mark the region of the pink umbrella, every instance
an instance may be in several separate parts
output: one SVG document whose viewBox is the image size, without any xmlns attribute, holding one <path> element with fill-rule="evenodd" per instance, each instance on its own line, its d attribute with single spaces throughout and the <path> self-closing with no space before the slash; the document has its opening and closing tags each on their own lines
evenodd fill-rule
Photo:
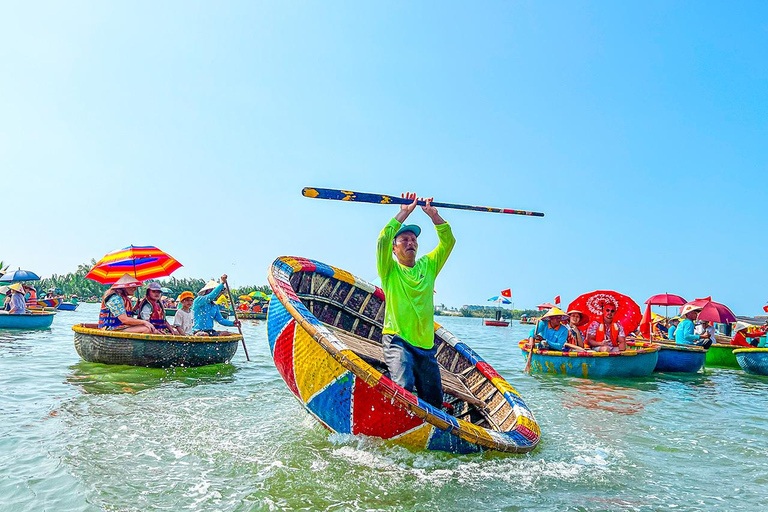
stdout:
<svg viewBox="0 0 768 512">
<path fill-rule="evenodd" d="M 687 301 L 682 297 L 677 295 L 664 293 L 652 296 L 645 303 L 645 304 L 661 306 L 678 306 L 685 305 Z"/>
<path fill-rule="evenodd" d="M 698 299 L 689 302 L 685 305 L 690 305 L 697 306 L 702 308 L 698 316 L 698 320 L 704 320 L 716 323 L 732 323 L 736 321 L 736 315 L 725 305 L 711 300 L 711 296 L 703 299 Z"/>
<path fill-rule="evenodd" d="M 540 311 L 547 310 L 552 308 L 555 307 L 553 304 L 549 303 L 543 303 L 539 305 L 538 304 L 537 309 Z"/>
</svg>

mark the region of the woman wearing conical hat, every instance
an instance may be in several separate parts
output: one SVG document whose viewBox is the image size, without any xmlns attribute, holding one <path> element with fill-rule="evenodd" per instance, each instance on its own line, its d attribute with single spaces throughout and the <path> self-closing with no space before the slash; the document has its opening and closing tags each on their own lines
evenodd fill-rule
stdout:
<svg viewBox="0 0 768 512">
<path fill-rule="evenodd" d="M 116 330 L 135 333 L 157 333 L 157 329 L 148 321 L 136 317 L 131 299 L 142 282 L 126 273 L 104 293 L 99 318 L 98 328 L 108 330 Z"/>
<path fill-rule="evenodd" d="M 529 343 L 538 342 L 543 349 L 547 350 L 562 351 L 567 350 L 566 345 L 568 342 L 569 328 L 562 323 L 569 321 L 568 315 L 557 307 L 553 307 L 547 313 L 542 316 L 534 330 L 532 328 L 529 338 Z"/>
<path fill-rule="evenodd" d="M 12 293 L 10 303 L 10 307 L 9 314 L 22 314 L 26 313 L 25 291 L 22 283 L 15 283 L 9 286 L 9 289 Z"/>
</svg>

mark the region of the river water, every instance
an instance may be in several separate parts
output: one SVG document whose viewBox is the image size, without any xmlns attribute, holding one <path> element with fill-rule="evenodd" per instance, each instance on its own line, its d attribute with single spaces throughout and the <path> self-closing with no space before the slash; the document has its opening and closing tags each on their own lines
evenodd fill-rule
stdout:
<svg viewBox="0 0 768 512">
<path fill-rule="evenodd" d="M 91 364 L 81 361 L 74 349 L 71 325 L 97 318 L 97 305 L 82 304 L 76 312 L 59 312 L 50 331 L 0 331 L 0 511 L 295 510 L 765 510 L 768 500 L 768 379 L 730 370 L 709 369 L 695 376 L 655 376 L 645 379 L 600 382 L 573 378 L 523 375 L 524 360 L 516 344 L 527 329 L 516 323 L 510 328 L 485 328 L 478 319 L 438 317 L 439 321 L 476 350 L 519 390 L 541 424 L 543 439 L 536 451 L 527 455 L 488 454 L 465 456 L 411 451 L 374 440 L 329 434 L 305 413 L 279 377 L 269 355 L 264 322 L 243 322 L 251 363 L 239 349 L 232 364 L 172 371 Z"/>
</svg>

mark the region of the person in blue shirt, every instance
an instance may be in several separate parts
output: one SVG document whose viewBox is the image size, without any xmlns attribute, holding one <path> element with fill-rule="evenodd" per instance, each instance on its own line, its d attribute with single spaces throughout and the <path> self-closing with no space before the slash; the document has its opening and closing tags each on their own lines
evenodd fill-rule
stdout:
<svg viewBox="0 0 768 512">
<path fill-rule="evenodd" d="M 561 351 L 567 351 L 566 342 L 567 344 L 569 329 L 562 323 L 570 321 L 568 315 L 557 307 L 554 307 L 541 317 L 535 329 L 530 331 L 529 343 L 533 343 L 534 339 L 538 342 L 541 348 L 546 350 Z"/>
<path fill-rule="evenodd" d="M 668 339 L 674 341 L 675 341 L 675 332 L 680 322 L 680 318 L 676 317 L 670 319 L 670 325 L 668 329 L 667 338 Z"/>
<path fill-rule="evenodd" d="M 710 334 L 706 332 L 700 335 L 694 333 L 695 326 L 694 322 L 702 308 L 694 305 L 685 305 L 681 313 L 683 319 L 680 323 L 675 331 L 675 338 L 676 344 L 689 345 L 698 345 L 708 349 L 713 340 L 710 339 Z"/>
<path fill-rule="evenodd" d="M 215 302 L 223 292 L 227 279 L 227 274 L 221 275 L 221 283 L 217 284 L 216 281 L 211 280 L 200 290 L 192 305 L 192 310 L 194 318 L 193 332 L 195 336 L 213 336 L 230 334 L 227 332 L 221 332 L 214 330 L 214 321 L 225 326 L 240 326 L 239 320 L 231 321 L 223 318 L 220 308 Z"/>
</svg>

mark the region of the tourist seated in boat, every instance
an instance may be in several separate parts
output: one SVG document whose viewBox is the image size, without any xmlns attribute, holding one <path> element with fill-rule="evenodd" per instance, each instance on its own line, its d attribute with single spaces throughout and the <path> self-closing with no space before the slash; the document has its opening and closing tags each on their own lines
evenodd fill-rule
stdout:
<svg viewBox="0 0 768 512">
<path fill-rule="evenodd" d="M 607 303 L 602 305 L 602 310 L 603 316 L 602 321 L 592 321 L 587 329 L 586 344 L 588 347 L 601 352 L 616 352 L 626 350 L 626 337 L 622 323 L 613 321 L 619 306 L 612 303 Z"/>
<path fill-rule="evenodd" d="M 732 338 L 731 345 L 746 347 L 757 347 L 759 344 L 760 338 L 766 334 L 765 330 L 756 329 L 751 332 L 748 330 L 754 326 L 742 321 L 737 321 L 734 327 L 734 334 Z"/>
<path fill-rule="evenodd" d="M 140 300 L 136 308 L 139 318 L 150 322 L 158 332 L 162 333 L 179 334 L 177 330 L 166 321 L 165 314 L 165 310 L 161 302 L 162 289 L 159 283 L 154 282 L 149 284 L 146 290 L 144 298 Z"/>
<path fill-rule="evenodd" d="M 193 335 L 194 317 L 191 310 L 194 299 L 194 294 L 189 291 L 184 291 L 179 296 L 177 301 L 179 305 L 179 307 L 174 317 L 173 325 L 180 335 Z"/>
<path fill-rule="evenodd" d="M 589 323 L 589 317 L 581 311 L 577 310 L 571 310 L 567 312 L 569 320 L 567 324 L 565 324 L 569 331 L 568 338 L 568 343 L 580 347 L 585 347 L 585 342 L 581 330 L 585 326 Z"/>
<path fill-rule="evenodd" d="M 213 336 L 230 334 L 227 332 L 219 332 L 214 329 L 214 321 L 225 326 L 241 326 L 238 320 L 231 321 L 223 318 L 220 307 L 216 302 L 224 291 L 224 287 L 228 276 L 225 274 L 221 276 L 221 283 L 211 280 L 198 292 L 198 296 L 194 299 L 192 307 L 193 315 L 194 319 L 193 330 L 195 336 Z"/>
<path fill-rule="evenodd" d="M 675 340 L 677 344 L 690 345 L 699 345 L 708 348 L 713 341 L 710 337 L 710 332 L 705 332 L 702 334 L 695 334 L 695 329 L 694 322 L 702 308 L 701 307 L 688 304 L 684 306 L 681 315 L 683 319 L 680 323 L 675 331 Z"/>
<path fill-rule="evenodd" d="M 557 307 L 553 307 L 545 314 L 540 319 L 535 328 L 531 330 L 529 337 L 529 347 L 535 341 L 540 349 L 558 351 L 569 351 L 568 340 L 570 332 L 568 326 L 562 324 L 570 320 L 568 315 Z"/>
<path fill-rule="evenodd" d="M 23 288 L 25 296 L 25 301 L 28 307 L 34 307 L 38 306 L 38 296 L 37 291 L 34 286 L 22 283 Z"/>
<path fill-rule="evenodd" d="M 652 324 L 652 331 L 656 338 L 661 339 L 667 339 L 668 331 L 669 328 L 667 324 L 667 320 L 665 319 L 659 321 Z"/>
<path fill-rule="evenodd" d="M 668 328 L 667 339 L 675 341 L 675 332 L 679 324 L 681 319 L 678 317 L 674 317 L 669 320 L 669 324 L 670 324 Z"/>
<path fill-rule="evenodd" d="M 137 333 L 146 333 L 157 334 L 157 331 L 150 321 L 137 318 L 133 305 L 132 298 L 141 282 L 130 275 L 125 274 L 105 292 L 101 304 L 98 326 L 101 329 Z"/>
<path fill-rule="evenodd" d="M 9 291 L 11 292 L 11 296 L 9 304 L 9 314 L 25 314 L 26 310 L 25 291 L 22 283 L 15 283 L 9 286 Z"/>
<path fill-rule="evenodd" d="M 696 324 L 694 329 L 694 333 L 700 335 L 706 332 L 709 333 L 709 339 L 714 342 L 715 338 L 715 328 L 711 323 L 706 320 L 702 320 L 697 324 Z"/>
<path fill-rule="evenodd" d="M 405 221 L 416 208 L 418 200 L 416 194 L 408 193 L 402 196 L 413 202 L 401 206 L 396 216 L 390 220 L 380 233 L 377 243 L 377 269 L 386 299 L 382 343 L 384 359 L 391 379 L 406 390 L 417 393 L 419 398 L 437 408 L 443 408 L 442 384 L 434 339 L 434 297 L 435 281 L 456 243 L 450 226 L 439 214 L 428 198 L 422 209 L 434 225 L 439 242 L 434 250 L 417 259 L 418 243 L 417 239 L 422 229 L 415 225 L 404 225 Z"/>
<path fill-rule="evenodd" d="M 7 290 L 4 296 L 4 303 L 2 309 L 2 311 L 6 311 L 7 312 L 10 308 L 10 304 L 13 293 L 12 290 L 8 289 Z"/>
</svg>

